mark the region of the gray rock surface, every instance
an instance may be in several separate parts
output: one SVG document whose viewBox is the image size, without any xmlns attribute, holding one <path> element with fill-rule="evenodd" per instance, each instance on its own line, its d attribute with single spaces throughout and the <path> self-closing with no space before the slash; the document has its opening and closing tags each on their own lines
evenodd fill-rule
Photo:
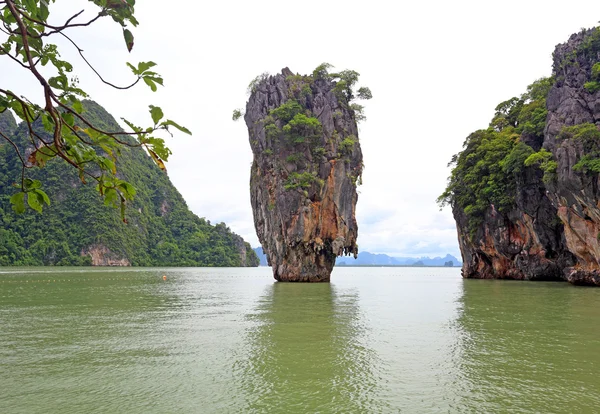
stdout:
<svg viewBox="0 0 600 414">
<path fill-rule="evenodd" d="M 555 179 L 544 183 L 541 171 L 526 169 L 517 181 L 517 196 L 514 208 L 506 214 L 498 214 L 491 205 L 488 209 L 483 223 L 472 240 L 468 237 L 467 218 L 464 212 L 455 205 L 453 211 L 457 224 L 460 246 L 463 258 L 463 276 L 474 278 L 499 278 L 545 280 L 564 280 L 577 284 L 600 285 L 600 183 L 598 174 L 572 169 L 587 153 L 582 141 L 561 135 L 562 128 L 587 123 L 600 125 L 600 91 L 592 93 L 583 86 L 592 79 L 592 66 L 600 60 L 600 32 L 595 28 L 571 36 L 568 42 L 557 46 L 553 55 L 553 74 L 554 82 L 546 101 L 548 112 L 542 143 L 523 141 L 537 150 L 540 144 L 551 153 L 557 164 Z"/>
<path fill-rule="evenodd" d="M 328 78 L 294 75 L 287 67 L 280 74 L 265 77 L 256 84 L 247 103 L 245 117 L 254 158 L 251 170 L 250 192 L 255 225 L 258 237 L 272 267 L 275 279 L 281 281 L 328 282 L 337 255 L 358 254 L 356 242 L 358 231 L 355 215 L 357 198 L 356 185 L 361 176 L 363 165 L 355 116 L 344 97 L 334 92 L 335 82 Z M 309 118 L 317 118 L 320 124 L 318 128 L 296 126 L 288 119 L 274 115 L 272 111 L 295 100 L 301 108 L 297 112 Z"/>
</svg>

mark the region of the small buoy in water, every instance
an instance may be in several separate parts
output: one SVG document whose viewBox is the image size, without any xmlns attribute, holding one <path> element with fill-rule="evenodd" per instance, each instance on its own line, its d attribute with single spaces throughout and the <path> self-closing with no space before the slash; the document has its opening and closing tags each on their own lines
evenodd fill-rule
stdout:
<svg viewBox="0 0 600 414">
<path fill-rule="evenodd" d="M 165 275 L 163 275 L 162 279 L 163 277 L 163 281 L 164 279 L 166 282 L 167 276 Z"/>
</svg>

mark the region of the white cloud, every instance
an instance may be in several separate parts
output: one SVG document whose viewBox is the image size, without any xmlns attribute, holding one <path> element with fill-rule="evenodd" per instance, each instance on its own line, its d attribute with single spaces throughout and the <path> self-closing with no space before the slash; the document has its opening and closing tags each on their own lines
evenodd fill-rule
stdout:
<svg viewBox="0 0 600 414">
<path fill-rule="evenodd" d="M 593 27 L 600 12 L 600 3 L 588 0 L 572 0 L 566 8 L 564 2 L 508 0 L 500 3 L 467 0 L 415 2 L 310 0 L 298 3 L 269 0 L 212 2 L 146 0 L 137 2 L 136 9 L 141 25 L 133 30 L 137 42 L 131 55 L 126 52 L 119 27 L 110 21 L 71 31 L 90 59 L 110 81 L 125 84 L 130 77 L 124 61 L 155 60 L 167 86 L 153 95 L 143 84 L 128 92 L 114 91 L 99 82 L 72 50 L 62 54 L 75 63 L 83 88 L 118 118 L 122 116 L 142 125 L 148 121 L 147 104 L 161 105 L 167 115 L 192 129 L 193 137 L 178 135 L 168 142 L 174 153 L 167 167 L 171 178 L 194 212 L 214 222 L 224 221 L 234 230 L 256 246 L 248 190 L 251 156 L 245 125 L 231 122 L 232 109 L 245 106 L 247 83 L 263 71 L 277 72 L 287 65 L 293 72 L 308 73 L 322 61 L 361 72 L 361 82 L 371 88 L 375 97 L 366 104 L 367 121 L 361 127 L 360 136 L 366 168 L 358 206 L 360 250 L 407 255 L 429 255 L 458 254 L 455 225 L 448 210 L 439 213 L 435 200 L 445 187 L 449 157 L 460 150 L 465 137 L 475 129 L 486 127 L 497 103 L 523 92 L 531 81 L 551 73 L 551 55 L 555 45 L 583 27 Z M 8 62 L 0 62 L 3 84 L 8 78 L 13 88 L 28 94 L 41 93 L 37 84 Z M 87 1 L 63 0 L 57 4 L 62 10 L 90 9 Z"/>
</svg>

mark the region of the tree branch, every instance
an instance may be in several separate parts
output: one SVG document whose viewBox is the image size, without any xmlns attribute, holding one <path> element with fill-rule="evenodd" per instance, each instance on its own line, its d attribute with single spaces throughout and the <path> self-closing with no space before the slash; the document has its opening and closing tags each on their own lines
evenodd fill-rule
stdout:
<svg viewBox="0 0 600 414">
<path fill-rule="evenodd" d="M 116 89 L 122 90 L 126 90 L 131 88 L 137 84 L 141 78 L 139 75 L 135 82 L 128 86 L 124 87 L 118 86 L 111 83 L 105 80 L 93 66 L 85 57 L 83 53 L 83 49 L 80 48 L 70 37 L 60 31 L 59 34 L 65 37 L 77 50 L 79 54 L 84 61 L 88 66 L 98 77 L 102 82 Z"/>
<path fill-rule="evenodd" d="M 12 145 L 15 150 L 22 164 L 25 168 L 32 168 L 32 166 L 28 166 L 26 162 L 22 156 L 20 151 L 15 143 L 1 131 L 0 132 L 0 136 L 9 143 Z"/>
<path fill-rule="evenodd" d="M 91 25 L 101 17 L 105 15 L 105 9 L 101 10 L 96 17 L 85 23 L 70 24 L 71 21 L 83 13 L 86 10 L 82 10 L 69 18 L 64 25 L 60 26 L 54 26 L 39 20 L 33 18 L 19 9 L 18 10 L 19 12 L 25 19 L 38 24 L 44 27 L 52 30 L 48 32 L 43 32 L 38 36 L 34 36 L 40 38 L 49 36 L 53 34 L 59 33 L 63 30 L 70 28 L 79 27 L 85 27 Z"/>
</svg>

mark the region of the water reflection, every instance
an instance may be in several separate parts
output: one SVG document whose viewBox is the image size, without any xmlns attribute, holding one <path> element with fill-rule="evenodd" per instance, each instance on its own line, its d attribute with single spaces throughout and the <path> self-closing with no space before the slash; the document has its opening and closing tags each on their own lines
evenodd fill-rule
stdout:
<svg viewBox="0 0 600 414">
<path fill-rule="evenodd" d="M 461 400 L 464 405 L 461 411 L 496 412 L 587 412 L 590 407 L 600 407 L 600 381 L 598 377 L 600 366 L 600 332 L 597 328 L 600 324 L 600 289 L 584 289 L 557 283 L 525 283 L 521 282 L 464 280 L 463 284 L 462 313 L 457 322 L 462 329 L 461 342 L 461 362 L 460 367 L 463 392 L 468 398 Z"/>
<path fill-rule="evenodd" d="M 365 334 L 358 305 L 358 293 L 350 289 L 340 291 L 332 284 L 291 284 L 275 283 L 268 287 L 260 300 L 255 312 L 248 316 L 256 325 L 248 336 L 250 347 L 249 358 L 238 366 L 247 398 L 247 411 L 268 412 L 350 412 L 378 412 L 386 407 L 377 397 L 378 386 L 374 370 L 376 355 L 362 344 Z"/>
</svg>

